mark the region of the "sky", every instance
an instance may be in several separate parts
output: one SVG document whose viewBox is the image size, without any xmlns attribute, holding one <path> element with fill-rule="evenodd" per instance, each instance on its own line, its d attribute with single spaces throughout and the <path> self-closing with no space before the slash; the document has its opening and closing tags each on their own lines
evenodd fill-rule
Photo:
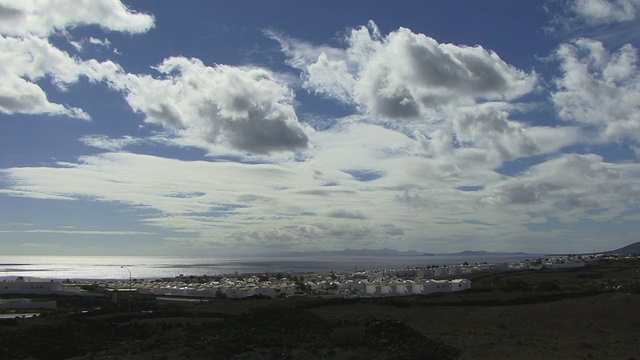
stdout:
<svg viewBox="0 0 640 360">
<path fill-rule="evenodd" d="M 283 253 L 294 251 L 390 248 L 440 253 L 468 250 L 581 253 L 614 249 L 640 240 L 640 75 L 638 57 L 640 42 L 640 0 L 402 1 L 290 1 L 0 0 L 0 254 L 49 255 L 173 255 L 219 257 Z"/>
</svg>

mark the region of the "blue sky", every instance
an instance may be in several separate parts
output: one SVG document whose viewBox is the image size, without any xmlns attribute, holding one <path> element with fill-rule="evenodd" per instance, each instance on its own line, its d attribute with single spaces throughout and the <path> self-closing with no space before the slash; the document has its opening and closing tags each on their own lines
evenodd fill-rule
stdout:
<svg viewBox="0 0 640 360">
<path fill-rule="evenodd" d="M 232 1 L 156 1 L 0 0 L 0 247 L 2 254 L 41 254 L 238 256 L 293 251 L 384 247 L 434 252 L 477 250 L 547 253 L 609 250 L 637 241 L 640 233 L 640 74 L 638 64 L 640 0 L 516 1 L 416 1 L 390 2 Z"/>
</svg>

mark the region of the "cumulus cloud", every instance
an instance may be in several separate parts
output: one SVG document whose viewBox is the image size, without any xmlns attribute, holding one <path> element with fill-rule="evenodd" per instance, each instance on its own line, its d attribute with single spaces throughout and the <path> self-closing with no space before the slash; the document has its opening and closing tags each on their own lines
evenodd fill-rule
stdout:
<svg viewBox="0 0 640 360">
<path fill-rule="evenodd" d="M 0 73 L 4 81 L 0 85 L 0 111 L 7 114 L 42 114 L 59 115 L 88 120 L 89 116 L 84 110 L 50 102 L 46 94 L 36 82 L 48 78 L 60 91 L 65 91 L 69 85 L 78 82 L 82 76 L 94 82 L 108 78 L 121 71 L 120 67 L 111 61 L 99 62 L 94 60 L 84 61 L 74 57 L 50 44 L 48 40 L 30 35 L 22 37 L 5 37 L 0 35 Z"/>
<path fill-rule="evenodd" d="M 481 200 L 483 204 L 494 206 L 524 206 L 532 213 L 537 211 L 549 216 L 571 216 L 577 213 L 583 215 L 588 209 L 607 210 L 607 221 L 636 206 L 640 199 L 640 165 L 631 163 L 625 164 L 606 163 L 599 155 L 565 154 L 532 167 L 519 176 L 508 179 L 487 189 L 485 197 Z"/>
<path fill-rule="evenodd" d="M 118 0 L 96 1 L 53 0 L 47 1 L 28 0 L 20 1 L 2 0 L 0 4 L 0 71 L 3 81 L 0 85 L 0 112 L 8 114 L 40 114 L 57 115 L 87 120 L 91 118 L 84 110 L 66 105 L 50 102 L 45 92 L 36 82 L 48 77 L 59 90 L 65 91 L 68 85 L 77 82 L 82 75 L 93 81 L 98 81 L 110 76 L 119 70 L 119 66 L 111 62 L 99 63 L 95 60 L 83 61 L 53 46 L 47 39 L 50 34 L 78 26 L 96 24 L 107 30 L 119 31 L 131 33 L 145 32 L 153 26 L 153 17 L 141 14 L 134 14 Z M 88 42 L 109 47 L 109 41 L 90 38 Z M 73 46 L 82 47 L 81 43 L 72 43 Z"/>
<path fill-rule="evenodd" d="M 151 15 L 136 13 L 129 9 L 119 0 L 103 0 L 99 1 L 83 0 L 1 0 L 0 4 L 0 34 L 17 36 L 31 34 L 41 37 L 46 37 L 55 32 L 85 25 L 99 25 L 103 30 L 123 32 L 134 34 L 148 32 L 154 25 L 154 19 Z"/>
<path fill-rule="evenodd" d="M 192 138 L 205 144 L 221 144 L 240 151 L 259 154 L 268 154 L 274 152 L 304 150 L 308 144 L 308 137 L 303 127 L 298 121 L 293 105 L 293 92 L 285 85 L 277 81 L 272 73 L 264 69 L 252 68 L 246 69 L 222 65 L 206 66 L 200 60 L 174 57 L 167 59 L 155 68 L 163 77 L 157 78 L 147 75 L 128 74 L 114 79 L 112 86 L 126 92 L 126 100 L 134 110 L 146 114 L 146 122 L 158 124 L 187 138 Z"/>
<path fill-rule="evenodd" d="M 558 90 L 551 95 L 560 119 L 593 128 L 601 132 L 599 140 L 606 141 L 616 140 L 629 137 L 636 140 L 640 139 L 640 74 L 638 70 L 638 56 L 636 48 L 628 44 L 613 52 L 608 51 L 601 42 L 589 39 L 580 39 L 570 43 L 562 44 L 555 53 L 561 64 L 562 76 L 554 80 Z"/>
<path fill-rule="evenodd" d="M 21 113 L 30 114 L 42 114 L 61 115 L 88 120 L 90 115 L 80 109 L 50 102 L 46 94 L 36 82 L 48 77 L 60 91 L 65 91 L 68 85 L 75 83 L 83 76 L 92 81 L 99 81 L 121 71 L 118 65 L 110 61 L 106 61 L 101 63 L 94 60 L 85 61 L 72 57 L 67 53 L 50 44 L 48 40 L 30 35 L 22 37 L 5 37 L 0 35 L 0 72 L 3 76 L 3 82 L 0 86 L 0 111 L 9 114 Z"/>
<path fill-rule="evenodd" d="M 374 23 L 370 22 L 369 26 L 352 29 L 346 40 L 347 49 L 335 49 L 325 52 L 322 47 L 318 48 L 319 54 L 314 58 L 309 44 L 300 45 L 299 41 L 281 36 L 271 35 L 282 44 L 283 51 L 292 59 L 291 64 L 302 71 L 306 88 L 355 106 L 362 112 L 373 116 L 391 119 L 414 119 L 433 109 L 454 103 L 467 103 L 478 100 L 511 100 L 532 91 L 537 81 L 537 75 L 517 69 L 503 61 L 496 53 L 478 46 L 473 47 L 439 43 L 426 35 L 413 33 L 410 29 L 401 28 L 385 36 L 381 35 Z"/>
<path fill-rule="evenodd" d="M 497 152 L 501 159 L 510 160 L 521 157 L 529 157 L 541 151 L 535 140 L 520 123 L 509 120 L 507 112 L 488 107 L 473 107 L 463 112 L 454 120 L 455 129 L 460 141 L 464 142 L 468 141 L 481 147 L 487 149 Z"/>
<path fill-rule="evenodd" d="M 63 105 L 49 102 L 46 94 L 38 85 L 32 82 L 51 74 L 53 81 L 61 86 L 67 82 L 75 81 L 78 76 L 77 65 L 75 61 L 63 52 L 52 46 L 45 40 L 32 36 L 21 38 L 15 38 L 0 36 L 0 73 L 4 79 L 0 87 L 0 111 L 8 114 L 21 113 L 33 114 L 44 113 L 77 117 L 88 120 L 88 115 L 79 109 L 69 108 Z"/>
<path fill-rule="evenodd" d="M 14 75 L 5 73 L 2 84 L 0 84 L 0 112 L 7 114 L 14 114 L 18 113 L 27 114 L 45 114 L 65 116 L 86 120 L 90 119 L 89 115 L 81 109 L 49 102 L 46 93 L 37 85 Z"/>
<path fill-rule="evenodd" d="M 426 156 L 449 164 L 453 164 L 462 169 L 469 169 L 468 163 L 481 163 L 485 169 L 495 169 L 501 166 L 504 162 L 544 154 L 554 153 L 565 147 L 583 140 L 583 136 L 579 127 L 557 127 L 532 126 L 511 118 L 510 114 L 504 110 L 502 106 L 490 103 L 450 108 L 443 113 L 446 120 L 439 123 L 435 130 L 423 132 L 416 129 L 412 135 Z"/>
<path fill-rule="evenodd" d="M 105 82 L 111 87 L 125 93 L 127 101 L 134 110 L 145 114 L 147 122 L 158 124 L 174 132 L 177 136 L 172 140 L 183 145 L 209 148 L 213 145 L 254 154 L 267 154 L 307 149 L 308 137 L 293 108 L 293 92 L 269 71 L 255 68 L 247 69 L 221 65 L 212 67 L 205 66 L 200 60 L 175 57 L 167 59 L 155 69 L 163 75 L 159 79 L 148 75 L 126 74 L 120 66 L 110 61 L 100 63 L 95 60 L 84 61 L 53 46 L 47 39 L 50 34 L 79 26 L 95 24 L 107 30 L 135 33 L 148 31 L 153 25 L 154 17 L 132 12 L 118 0 L 95 1 L 52 1 L 4 1 L 0 7 L 0 17 L 4 19 L 0 26 L 0 73 L 5 81 L 0 86 L 0 111 L 9 114 L 44 114 L 68 116 L 87 120 L 91 117 L 81 109 L 51 102 L 37 82 L 47 78 L 62 92 L 83 77 L 93 82 Z M 116 140 L 93 136 L 81 139 L 87 144 L 114 150 L 131 143 L 131 139 Z M 110 41 L 90 37 L 71 44 L 80 50 L 86 44 L 109 47 Z"/>
<path fill-rule="evenodd" d="M 383 123 L 388 120 L 396 125 L 382 125 L 412 134 L 428 156 L 446 157 L 455 162 L 464 161 L 464 157 L 484 158 L 486 162 L 498 166 L 501 162 L 555 151 L 576 141 L 579 136 L 576 128 L 550 128 L 532 127 L 511 118 L 508 111 L 528 106 L 508 103 L 537 89 L 538 75 L 534 72 L 528 72 L 515 68 L 504 61 L 494 52 L 479 46 L 469 46 L 439 43 L 434 39 L 406 28 L 401 28 L 386 35 L 382 34 L 374 23 L 365 26 L 350 30 L 344 41 L 346 45 L 344 49 L 316 46 L 274 33 L 268 35 L 280 42 L 282 50 L 290 59 L 290 65 L 300 70 L 306 89 L 354 107 L 366 118 Z M 549 134 L 554 141 L 547 141 L 544 136 Z M 564 142 L 559 135 L 566 135 Z"/>
</svg>

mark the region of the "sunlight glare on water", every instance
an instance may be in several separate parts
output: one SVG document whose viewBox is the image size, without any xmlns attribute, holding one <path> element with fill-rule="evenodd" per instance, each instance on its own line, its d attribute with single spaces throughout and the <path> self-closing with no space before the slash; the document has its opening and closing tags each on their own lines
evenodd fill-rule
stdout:
<svg viewBox="0 0 640 360">
<path fill-rule="evenodd" d="M 238 259 L 187 258 L 126 256 L 0 256 L 0 278 L 9 279 L 21 276 L 28 278 L 61 279 L 128 279 L 130 269 L 132 278 L 146 279 L 170 278 L 181 275 L 216 275 L 240 273 L 310 272 L 323 273 L 334 271 L 393 268 L 420 267 L 431 265 L 460 264 L 466 261 L 470 263 L 481 262 L 506 262 L 535 257 L 530 255 L 494 255 L 489 258 L 450 256 L 434 256 L 424 257 L 416 256 L 394 257 L 342 257 L 324 258 L 270 257 Z"/>
</svg>

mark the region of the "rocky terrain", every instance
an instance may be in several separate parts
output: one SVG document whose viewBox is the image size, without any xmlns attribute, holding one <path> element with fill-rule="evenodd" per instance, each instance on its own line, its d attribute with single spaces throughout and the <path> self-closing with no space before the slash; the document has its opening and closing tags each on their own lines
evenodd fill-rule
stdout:
<svg viewBox="0 0 640 360">
<path fill-rule="evenodd" d="M 640 359 L 640 297 L 637 280 L 639 260 L 619 260 L 581 269 L 551 270 L 475 275 L 473 291 L 428 296 L 346 299 L 299 297 L 275 300 L 254 298 L 238 300 L 224 299 L 207 301 L 161 301 L 138 298 L 129 303 L 111 304 L 106 298 L 94 299 L 74 297 L 56 298 L 59 308 L 40 317 L 0 320 L 0 359 L 487 359 Z"/>
</svg>

